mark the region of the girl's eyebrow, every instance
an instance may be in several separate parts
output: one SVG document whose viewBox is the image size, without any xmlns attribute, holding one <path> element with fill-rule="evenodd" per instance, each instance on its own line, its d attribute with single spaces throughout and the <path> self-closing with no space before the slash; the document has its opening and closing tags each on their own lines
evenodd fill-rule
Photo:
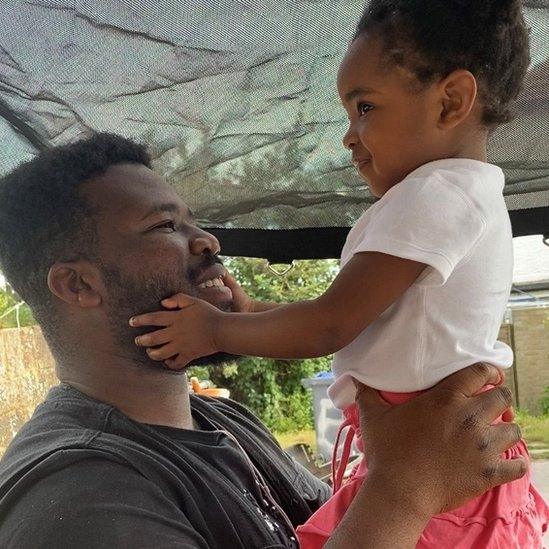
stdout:
<svg viewBox="0 0 549 549">
<path fill-rule="evenodd" d="M 356 88 L 345 94 L 345 99 L 348 103 L 349 102 L 356 97 L 362 95 L 370 94 L 374 94 L 378 93 L 377 91 L 371 88 L 367 87 L 363 88 L 364 87 L 358 87 L 360 88 Z"/>
</svg>

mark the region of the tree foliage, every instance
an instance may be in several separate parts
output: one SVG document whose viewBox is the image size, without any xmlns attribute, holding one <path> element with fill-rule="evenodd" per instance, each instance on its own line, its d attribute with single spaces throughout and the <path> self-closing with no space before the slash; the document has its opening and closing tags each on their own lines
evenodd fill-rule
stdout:
<svg viewBox="0 0 549 549">
<path fill-rule="evenodd" d="M 36 323 L 31 312 L 29 307 L 14 293 L 8 285 L 4 288 L 0 287 L 0 329 L 7 328 L 28 326 Z"/>
</svg>

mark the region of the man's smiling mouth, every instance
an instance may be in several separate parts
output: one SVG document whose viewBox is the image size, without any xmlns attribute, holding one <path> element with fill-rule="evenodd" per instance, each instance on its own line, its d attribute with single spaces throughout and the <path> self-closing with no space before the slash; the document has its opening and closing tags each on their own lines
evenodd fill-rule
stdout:
<svg viewBox="0 0 549 549">
<path fill-rule="evenodd" d="M 204 289 L 214 287 L 225 287 L 222 276 L 218 276 L 218 277 L 211 279 L 205 281 L 198 285 L 199 288 Z"/>
<path fill-rule="evenodd" d="M 231 303 L 233 298 L 231 289 L 224 284 L 223 278 L 224 274 L 220 274 L 212 277 L 210 273 L 209 277 L 198 284 L 197 283 L 198 293 L 198 297 L 200 297 L 213 305 L 219 306 L 221 304 Z"/>
<path fill-rule="evenodd" d="M 204 263 L 204 267 L 195 270 L 194 285 L 197 290 L 197 296 L 215 306 L 220 306 L 224 307 L 232 303 L 233 297 L 231 289 L 225 285 L 224 280 L 227 270 L 219 260 L 210 260 Z"/>
</svg>

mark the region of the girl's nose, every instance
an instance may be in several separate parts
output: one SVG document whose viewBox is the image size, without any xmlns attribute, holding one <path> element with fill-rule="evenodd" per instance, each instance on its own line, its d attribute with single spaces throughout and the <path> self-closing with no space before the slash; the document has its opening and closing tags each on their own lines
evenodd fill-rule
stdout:
<svg viewBox="0 0 549 549">
<path fill-rule="evenodd" d="M 343 146 L 348 149 L 352 150 L 356 144 L 356 137 L 354 131 L 352 131 L 352 127 L 349 127 L 343 138 Z"/>
</svg>

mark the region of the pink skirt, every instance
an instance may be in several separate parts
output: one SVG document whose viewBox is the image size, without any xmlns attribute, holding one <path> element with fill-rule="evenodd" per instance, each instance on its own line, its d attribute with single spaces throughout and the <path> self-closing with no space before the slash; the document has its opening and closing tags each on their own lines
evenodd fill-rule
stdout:
<svg viewBox="0 0 549 549">
<path fill-rule="evenodd" d="M 429 522 L 417 544 L 416 549 L 541 549 L 543 544 L 542 538 L 548 527 L 549 519 L 549 508 L 540 494 L 531 484 L 530 470 L 523 478 L 497 487 L 472 500 L 454 511 L 437 515 Z M 296 528 L 301 549 L 314 549 L 323 547 L 345 513 L 359 489 L 367 474 L 366 460 L 362 459 L 352 472 L 348 481 L 343 484 L 342 479 L 349 455 L 353 436 L 359 450 L 363 451 L 359 427 L 357 406 L 353 404 L 344 411 L 345 420 L 340 430 L 349 427 L 338 470 L 333 469 L 334 495 L 304 524 Z M 503 454 L 507 460 L 521 455 L 530 458 L 525 443 L 521 441 Z M 381 392 L 382 397 L 392 404 L 398 404 L 415 397 L 418 393 L 407 395 Z M 333 455 L 337 452 L 339 436 Z"/>
</svg>

